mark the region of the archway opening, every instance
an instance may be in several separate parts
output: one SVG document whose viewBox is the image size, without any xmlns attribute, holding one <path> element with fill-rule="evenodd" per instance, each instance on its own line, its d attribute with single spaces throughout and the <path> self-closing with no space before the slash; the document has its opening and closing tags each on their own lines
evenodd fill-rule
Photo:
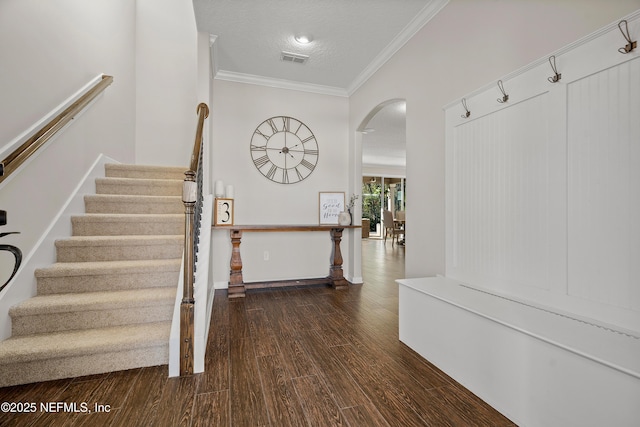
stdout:
<svg viewBox="0 0 640 427">
<path fill-rule="evenodd" d="M 376 106 L 365 118 L 358 129 L 362 136 L 362 196 L 363 238 L 385 238 L 385 229 L 394 224 L 384 224 L 384 210 L 391 211 L 394 218 L 403 220 L 406 203 L 406 101 L 402 99 L 391 99 Z"/>
</svg>

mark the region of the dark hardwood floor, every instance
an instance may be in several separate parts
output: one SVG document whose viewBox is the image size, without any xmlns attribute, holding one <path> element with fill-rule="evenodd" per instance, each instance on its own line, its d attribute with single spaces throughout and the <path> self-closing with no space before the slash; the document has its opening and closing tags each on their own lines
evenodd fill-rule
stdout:
<svg viewBox="0 0 640 427">
<path fill-rule="evenodd" d="M 371 239 L 363 241 L 363 274 L 365 283 L 340 292 L 324 287 L 249 292 L 245 299 L 227 300 L 225 291 L 219 291 L 215 299 L 206 359 L 206 372 L 186 378 L 166 378 L 167 366 L 138 369 L 75 379 L 62 380 L 0 389 L 0 402 L 36 403 L 38 411 L 28 414 L 0 413 L 0 426 L 332 426 L 514 426 L 511 422 L 422 358 L 398 340 L 398 289 L 393 279 L 404 277 L 404 248 Z M 104 405 L 105 412 L 79 413 L 69 412 L 71 404 L 76 403 L 80 412 L 84 401 L 93 412 L 96 404 Z M 42 412 L 39 404 L 47 403 L 61 412 Z M 67 411 L 56 402 L 67 403 Z"/>
</svg>

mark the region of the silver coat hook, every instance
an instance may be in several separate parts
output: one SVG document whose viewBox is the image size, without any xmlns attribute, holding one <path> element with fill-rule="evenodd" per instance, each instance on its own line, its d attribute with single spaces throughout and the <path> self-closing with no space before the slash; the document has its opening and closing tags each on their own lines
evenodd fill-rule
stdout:
<svg viewBox="0 0 640 427">
<path fill-rule="evenodd" d="M 471 113 L 467 107 L 466 100 L 464 97 L 461 101 L 464 108 L 466 112 L 466 113 L 460 116 L 463 118 L 469 118 L 471 114 Z"/>
<path fill-rule="evenodd" d="M 554 55 L 553 55 L 549 58 L 549 62 L 553 71 L 555 75 L 551 77 L 548 77 L 548 81 L 551 83 L 556 83 L 561 79 L 561 75 L 557 70 L 556 63 L 555 59 L 556 59 Z"/>
<path fill-rule="evenodd" d="M 629 32 L 627 20 L 623 20 L 619 22 L 618 26 L 623 36 L 628 43 L 623 47 L 618 49 L 619 52 L 623 54 L 627 54 L 634 50 L 637 46 L 637 41 L 632 41 Z M 624 24 L 625 29 L 622 28 L 622 24 Z"/>
<path fill-rule="evenodd" d="M 496 100 L 500 103 L 505 103 L 508 101 L 509 97 L 506 93 L 504 89 L 502 80 L 499 80 L 498 82 L 498 86 L 501 91 L 503 95 L 503 96 L 501 99 L 499 98 Z"/>
</svg>

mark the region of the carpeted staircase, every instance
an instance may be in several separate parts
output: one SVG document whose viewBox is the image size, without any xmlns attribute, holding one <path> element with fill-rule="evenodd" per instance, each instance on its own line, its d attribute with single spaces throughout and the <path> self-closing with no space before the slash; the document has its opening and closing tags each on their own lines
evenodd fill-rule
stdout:
<svg viewBox="0 0 640 427">
<path fill-rule="evenodd" d="M 73 237 L 56 241 L 57 263 L 35 271 L 38 295 L 11 308 L 12 337 L 0 343 L 0 387 L 128 369 L 138 367 L 168 364 L 170 330 L 183 250 L 184 230 L 184 209 L 181 198 L 184 169 L 174 168 L 108 164 L 106 168 L 106 178 L 96 179 L 96 195 L 85 196 L 85 215 L 72 218 Z"/>
</svg>

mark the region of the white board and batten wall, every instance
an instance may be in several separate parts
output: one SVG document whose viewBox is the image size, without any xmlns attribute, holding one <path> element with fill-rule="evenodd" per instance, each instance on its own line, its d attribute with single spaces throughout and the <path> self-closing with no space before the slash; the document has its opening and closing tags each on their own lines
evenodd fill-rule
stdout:
<svg viewBox="0 0 640 427">
<path fill-rule="evenodd" d="M 503 96 L 496 81 L 464 97 L 471 116 L 467 117 L 460 99 L 446 106 L 446 278 L 400 280 L 400 338 L 520 425 L 609 425 L 636 425 L 640 420 L 640 364 L 640 320 L 640 48 L 624 55 L 617 50 L 627 44 L 616 23 L 501 79 L 509 101 L 501 103 Z M 640 39 L 640 10 L 626 17 L 632 41 Z M 555 75 L 548 58 L 552 55 L 561 78 L 556 84 L 547 80 Z M 606 394 L 594 389 L 606 386 Z M 434 322 L 435 312 L 443 321 Z"/>
</svg>

